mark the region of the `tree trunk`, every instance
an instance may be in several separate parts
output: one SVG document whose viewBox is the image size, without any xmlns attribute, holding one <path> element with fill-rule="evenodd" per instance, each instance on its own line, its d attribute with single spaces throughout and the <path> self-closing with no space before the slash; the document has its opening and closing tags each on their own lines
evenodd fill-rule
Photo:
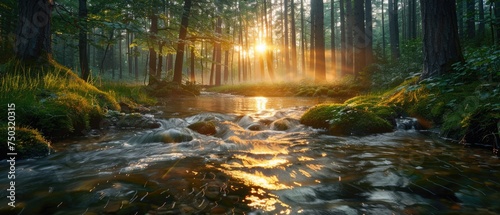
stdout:
<svg viewBox="0 0 500 215">
<path fill-rule="evenodd" d="M 272 12 L 273 14 L 272 6 L 270 9 L 270 18 L 268 21 L 267 14 L 267 0 L 264 1 L 265 22 L 265 26 L 267 34 L 266 37 L 266 41 L 268 45 L 273 44 L 272 29 L 272 24 L 271 20 L 273 19 L 272 16 Z M 266 54 L 266 62 L 271 81 L 274 81 L 275 77 L 274 72 L 273 53 L 273 49 L 266 49 L 265 56 Z"/>
<path fill-rule="evenodd" d="M 314 40 L 315 48 L 314 46 L 315 54 L 315 76 L 314 80 L 317 82 L 326 81 L 326 77 L 325 54 L 325 47 L 324 24 L 324 9 L 323 0 L 312 0 L 312 6 L 310 6 L 315 8 L 314 12 L 318 13 L 314 17 L 315 21 L 314 22 Z"/>
<path fill-rule="evenodd" d="M 306 42 L 306 37 L 305 35 L 306 31 L 304 21 L 305 23 L 304 13 L 304 9 L 303 0 L 301 0 L 300 5 L 301 26 L 301 67 L 302 75 L 305 76 L 306 72 L 306 59 L 305 61 L 306 55 L 306 45 L 305 40 Z"/>
<path fill-rule="evenodd" d="M 495 11 L 496 29 L 496 40 L 495 40 L 497 45 L 500 45 L 500 1 L 496 1 L 495 4 Z"/>
<path fill-rule="evenodd" d="M 157 62 L 158 60 L 156 72 L 155 76 L 157 80 L 161 80 L 162 75 L 163 59 L 163 54 L 162 50 L 165 45 L 165 42 L 160 42 L 159 45 L 159 52 L 157 54 Z"/>
<path fill-rule="evenodd" d="M 364 15 L 364 0 L 354 0 L 354 26 L 353 30 L 354 48 L 355 55 L 354 58 L 354 67 L 353 74 L 356 79 L 358 75 L 362 70 L 365 66 L 366 55 L 365 50 L 365 40 L 366 34 L 365 36 Z"/>
<path fill-rule="evenodd" d="M 50 30 L 51 24 L 51 13 L 53 5 L 53 0 L 18 0 L 19 14 L 19 18 L 16 35 L 15 48 L 14 50 L 17 58 L 24 61 L 46 62 L 51 59 L 51 34 Z"/>
<path fill-rule="evenodd" d="M 315 61 L 316 42 L 315 44 L 316 35 L 315 37 L 316 29 L 315 31 L 316 24 L 315 22 L 317 21 L 316 16 L 318 15 L 316 9 L 317 9 L 315 6 L 316 0 L 312 0 L 311 2 L 310 9 L 311 7 L 310 14 L 310 23 L 311 21 L 310 30 L 311 34 L 310 32 L 309 59 L 309 71 L 307 76 L 313 78 L 315 75 L 315 65 L 316 67 Z"/>
<path fill-rule="evenodd" d="M 341 42 L 341 63 L 340 76 L 342 76 L 345 74 L 346 64 L 346 49 L 347 51 L 346 42 L 346 32 L 347 26 L 346 28 L 345 8 L 345 0 L 341 0 L 338 2 L 340 2 L 339 6 L 340 8 L 340 12 L 341 32 L 341 38 L 340 36 Z"/>
<path fill-rule="evenodd" d="M 485 19 L 484 4 L 483 0 L 479 0 L 478 3 L 479 22 L 478 30 L 477 35 L 478 33 L 478 39 L 481 40 L 483 39 L 485 35 L 485 31 L 486 25 L 485 26 L 486 21 Z"/>
<path fill-rule="evenodd" d="M 295 17 L 295 5 L 294 0 L 291 0 L 291 20 L 290 24 L 291 28 L 291 64 L 292 62 L 291 68 L 293 73 L 294 79 L 297 79 L 298 78 L 297 67 L 297 53 L 296 36 Z"/>
<path fill-rule="evenodd" d="M 133 73 L 133 67 L 132 48 L 130 46 L 132 42 L 133 39 L 132 36 L 134 34 L 130 33 L 127 29 L 127 37 L 126 41 L 127 49 L 127 55 L 128 73 L 130 77 Z"/>
<path fill-rule="evenodd" d="M 149 34 L 150 32 L 149 43 L 149 78 L 149 84 L 155 83 L 159 80 L 154 81 L 155 78 L 156 80 L 157 72 L 157 67 L 156 69 L 157 64 L 156 60 L 157 56 L 157 54 L 154 47 L 157 43 L 156 42 L 156 35 L 158 32 L 158 16 L 154 15 L 151 15 L 151 24 Z"/>
<path fill-rule="evenodd" d="M 365 0 L 365 14 L 366 24 L 365 29 L 366 39 L 365 43 L 366 47 L 365 50 L 366 58 L 365 65 L 369 65 L 372 64 L 373 60 L 373 27 L 372 6 L 372 0 Z"/>
<path fill-rule="evenodd" d="M 331 69 L 334 74 L 336 74 L 336 56 L 335 51 L 336 53 L 335 42 L 335 24 L 336 26 L 335 19 L 335 7 L 334 0 L 330 0 L 330 4 L 331 12 L 330 10 L 331 33 L 330 37 L 331 43 L 331 48 L 330 46 L 331 52 Z"/>
<path fill-rule="evenodd" d="M 407 19 L 408 35 L 408 39 L 412 40 L 417 38 L 417 24 L 416 5 L 416 0 L 409 0 L 408 3 L 408 14 Z"/>
<path fill-rule="evenodd" d="M 354 58 L 353 54 L 353 26 L 354 22 L 352 2 L 351 0 L 346 0 L 345 5 L 346 26 L 346 68 L 345 66 L 346 71 L 350 72 L 351 74 L 353 71 L 353 62 Z"/>
<path fill-rule="evenodd" d="M 389 10 L 388 8 L 389 14 L 389 19 L 390 37 L 391 55 L 393 60 L 395 60 L 399 59 L 400 55 L 399 44 L 399 36 L 398 15 L 398 0 L 389 0 Z"/>
<path fill-rule="evenodd" d="M 196 83 L 195 72 L 195 56 L 194 47 L 190 47 L 190 81 L 192 84 Z"/>
<path fill-rule="evenodd" d="M 385 0 L 382 0 L 381 18 L 382 20 L 382 51 L 383 59 L 385 59 L 386 55 L 386 42 L 385 25 L 385 15 L 384 4 Z"/>
<path fill-rule="evenodd" d="M 89 64 L 88 42 L 87 33 L 88 26 L 87 23 L 87 13 L 88 15 L 87 6 L 87 0 L 79 0 L 79 17 L 80 21 L 79 38 L 78 46 L 79 50 L 79 57 L 81 77 L 83 80 L 88 81 L 90 73 Z"/>
<path fill-rule="evenodd" d="M 122 39 L 120 36 L 120 38 L 118 41 L 119 57 L 119 79 L 122 79 L 123 77 L 123 65 L 122 61 L 123 62 L 122 58 L 123 56 L 122 43 Z M 120 35 L 121 37 L 122 33 L 124 32 L 120 31 Z"/>
<path fill-rule="evenodd" d="M 475 27 L 475 0 L 466 0 L 467 22 L 466 20 L 467 32 L 467 38 L 470 39 L 474 39 L 475 37 L 476 32 Z"/>
<path fill-rule="evenodd" d="M 177 51 L 176 55 L 174 71 L 173 82 L 180 84 L 182 84 L 182 76 L 183 60 L 184 56 L 185 42 L 187 35 L 187 28 L 188 28 L 190 12 L 192 3 L 191 0 L 184 0 L 183 12 L 182 15 L 181 22 L 181 26 L 179 36 L 179 41 L 177 45 Z"/>
<path fill-rule="evenodd" d="M 221 85 L 222 71 L 221 65 L 222 59 L 222 52 L 221 43 L 220 41 L 216 41 L 215 44 L 215 84 L 216 86 L 220 86 Z M 218 37 L 222 37 L 222 19 L 219 15 L 219 17 L 217 17 L 216 24 L 215 33 Z"/>
<path fill-rule="evenodd" d="M 459 34 L 461 37 L 465 35 L 464 24 L 463 20 L 464 18 L 464 0 L 456 0 L 457 2 L 457 14 L 458 30 Z"/>
<path fill-rule="evenodd" d="M 285 71 L 287 71 L 287 75 L 289 79 L 290 78 L 294 75 L 292 75 L 292 71 L 290 69 L 289 48 L 289 26 L 288 15 L 289 17 L 288 10 L 288 0 L 284 0 L 284 15 L 283 13 L 284 20 L 283 24 L 284 32 L 284 36 L 283 34 L 284 40 L 284 48 L 282 51 L 283 56 L 284 54 L 284 59 Z"/>
<path fill-rule="evenodd" d="M 424 63 L 423 71 L 421 76 L 421 80 L 432 77 L 439 76 L 452 71 L 452 64 L 463 60 L 458 33 L 457 19 L 455 7 L 455 0 L 442 0 L 438 1 L 434 0 L 421 0 L 421 4 L 423 31 L 424 36 L 423 41 Z"/>
</svg>

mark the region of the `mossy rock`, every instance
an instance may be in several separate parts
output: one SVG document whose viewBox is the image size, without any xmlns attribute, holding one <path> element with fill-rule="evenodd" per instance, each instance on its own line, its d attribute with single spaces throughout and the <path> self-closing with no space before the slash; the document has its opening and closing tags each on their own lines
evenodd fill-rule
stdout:
<svg viewBox="0 0 500 215">
<path fill-rule="evenodd" d="M 42 157 L 48 155 L 51 149 L 50 142 L 45 139 L 37 130 L 33 129 L 26 128 L 20 127 L 16 127 L 15 132 L 15 141 L 12 141 L 16 144 L 15 147 L 15 151 L 9 150 L 7 143 L 1 145 L 0 149 L 1 151 L 0 159 L 6 159 L 7 153 L 13 152 L 17 153 L 16 159 L 25 159 L 29 158 Z M 9 136 L 8 135 L 8 127 L 0 127 L 0 137 L 3 140 L 7 140 Z"/>
<path fill-rule="evenodd" d="M 330 134 L 337 135 L 366 135 L 380 133 L 390 132 L 393 130 L 393 126 L 388 120 L 384 119 L 373 112 L 373 110 L 348 105 L 332 104 L 327 105 L 318 105 L 308 110 L 301 118 L 301 123 L 316 128 L 326 129 Z"/>
<path fill-rule="evenodd" d="M 332 120 L 329 129 L 329 133 L 336 135 L 366 135 L 380 133 L 384 133 L 393 131 L 393 125 L 386 120 L 378 116 L 374 113 L 369 111 L 353 109 L 349 110 L 345 109 L 337 114 L 337 120 Z"/>
<path fill-rule="evenodd" d="M 201 122 L 196 122 L 188 126 L 188 128 L 201 134 L 208 135 L 213 135 L 217 132 L 215 123 L 212 121 L 199 121 Z"/>
<path fill-rule="evenodd" d="M 302 124 L 314 127 L 315 128 L 325 128 L 323 129 L 329 128 L 330 124 L 329 120 L 330 121 L 335 112 L 338 112 L 343 106 L 340 104 L 321 104 L 323 105 L 318 105 L 311 108 L 307 111 L 304 114 L 301 118 L 300 121 Z"/>
</svg>

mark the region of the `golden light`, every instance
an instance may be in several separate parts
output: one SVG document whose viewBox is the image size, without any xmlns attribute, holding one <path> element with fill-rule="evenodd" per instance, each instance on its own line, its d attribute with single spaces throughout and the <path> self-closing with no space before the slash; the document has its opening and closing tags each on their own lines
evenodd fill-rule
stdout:
<svg viewBox="0 0 500 215">
<path fill-rule="evenodd" d="M 257 110 L 260 112 L 266 110 L 266 105 L 268 101 L 268 99 L 264 97 L 255 97 L 256 105 Z"/>
<path fill-rule="evenodd" d="M 237 53 L 238 52 L 242 50 L 242 47 L 238 45 L 236 45 L 235 47 L 234 45 L 234 49 Z"/>
<path fill-rule="evenodd" d="M 257 51 L 261 53 L 265 51 L 266 51 L 267 47 L 265 43 L 260 43 L 255 46 L 256 51 Z"/>
</svg>

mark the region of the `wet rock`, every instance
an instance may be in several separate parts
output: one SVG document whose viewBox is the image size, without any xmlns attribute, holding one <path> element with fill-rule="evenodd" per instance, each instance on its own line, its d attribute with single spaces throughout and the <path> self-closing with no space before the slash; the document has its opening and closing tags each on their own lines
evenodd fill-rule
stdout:
<svg viewBox="0 0 500 215">
<path fill-rule="evenodd" d="M 283 131 L 288 130 L 298 125 L 299 124 L 298 120 L 287 118 L 281 118 L 271 123 L 271 129 L 274 130 L 279 131 Z"/>
<path fill-rule="evenodd" d="M 134 137 L 128 142 L 145 143 L 161 142 L 166 143 L 177 143 L 191 141 L 193 138 L 187 129 L 180 129 L 170 128 L 172 129 L 164 130 L 160 130 L 149 133 L 139 137 Z"/>
<path fill-rule="evenodd" d="M 201 134 L 208 135 L 213 135 L 217 133 L 216 126 L 214 122 L 212 121 L 199 121 L 201 122 L 196 122 L 188 126 L 188 128 Z"/>
<path fill-rule="evenodd" d="M 252 131 L 259 131 L 263 130 L 263 125 L 259 123 L 254 123 L 250 124 L 250 125 L 245 128 Z"/>
<path fill-rule="evenodd" d="M 130 128 L 158 128 L 162 125 L 151 115 L 145 115 L 134 113 L 132 114 L 127 114 L 121 117 L 116 124 L 118 127 L 123 129 Z"/>
</svg>

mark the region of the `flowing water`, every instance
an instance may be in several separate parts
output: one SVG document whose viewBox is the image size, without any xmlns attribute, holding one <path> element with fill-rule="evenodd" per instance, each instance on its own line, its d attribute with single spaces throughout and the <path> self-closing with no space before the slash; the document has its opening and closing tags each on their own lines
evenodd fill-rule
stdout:
<svg viewBox="0 0 500 215">
<path fill-rule="evenodd" d="M 45 158 L 17 161 L 16 166 L 16 209 L 9 209 L 7 195 L 8 184 L 6 162 L 2 162 L 0 183 L 1 187 L 0 214 L 232 214 L 500 214 L 500 161 L 486 149 L 468 148 L 411 130 L 396 130 L 391 133 L 361 137 L 342 137 L 325 135 L 322 131 L 301 125 L 298 120 L 308 107 L 326 101 L 318 98 L 273 98 L 228 96 L 207 94 L 197 98 L 188 98 L 164 101 L 160 117 L 162 128 L 148 130 L 132 130 L 110 133 L 104 137 L 75 140 L 56 144 L 58 151 Z M 185 127 L 196 121 L 212 121 L 217 127 L 217 134 L 210 136 L 195 133 Z M 164 131 L 186 136 L 185 141 L 152 141 L 151 137 Z"/>
</svg>

